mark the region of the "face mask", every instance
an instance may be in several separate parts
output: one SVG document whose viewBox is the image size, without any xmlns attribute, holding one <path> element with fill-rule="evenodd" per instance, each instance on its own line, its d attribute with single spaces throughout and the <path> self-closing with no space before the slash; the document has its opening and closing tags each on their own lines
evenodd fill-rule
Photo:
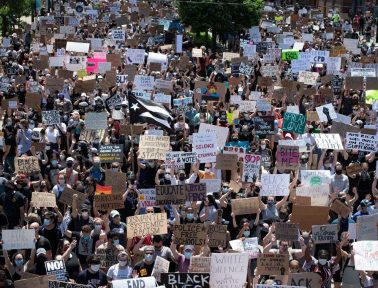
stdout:
<svg viewBox="0 0 378 288">
<path fill-rule="evenodd" d="M 82 212 L 81 215 L 83 218 L 88 218 L 89 213 L 87 212 Z"/>
<path fill-rule="evenodd" d="M 266 145 L 261 145 L 261 149 L 264 150 L 266 149 Z"/>
<path fill-rule="evenodd" d="M 119 264 L 122 268 L 123 267 L 127 265 L 127 261 L 125 260 L 119 260 Z"/>
<path fill-rule="evenodd" d="M 244 237 L 249 237 L 250 235 L 250 231 L 248 230 L 243 232 Z"/>
<path fill-rule="evenodd" d="M 89 241 L 90 240 L 90 236 L 88 235 L 84 235 L 83 237 L 82 235 L 82 239 L 85 241 Z"/>
<path fill-rule="evenodd" d="M 186 213 L 186 217 L 188 220 L 192 220 L 194 218 L 193 213 L 188 213 L 187 215 Z"/>
<path fill-rule="evenodd" d="M 327 261 L 327 259 L 320 259 L 319 258 L 318 263 L 323 266 L 326 265 Z"/>
<path fill-rule="evenodd" d="M 274 205 L 274 201 L 268 201 L 267 203 L 269 207 L 270 205 L 270 207 Z"/>
<path fill-rule="evenodd" d="M 95 230 L 101 230 L 102 226 L 101 224 L 95 224 Z"/>
<path fill-rule="evenodd" d="M 64 155 L 60 155 L 60 160 L 64 161 L 65 160 L 65 156 Z"/>
<path fill-rule="evenodd" d="M 342 173 L 342 170 L 336 170 L 336 174 L 339 175 L 343 174 Z"/>
<path fill-rule="evenodd" d="M 113 173 L 114 172 L 118 172 L 118 168 L 112 168 Z"/>
<path fill-rule="evenodd" d="M 183 253 L 185 254 L 185 259 L 189 260 L 190 259 L 191 259 L 193 253 L 191 252 L 187 252 Z"/>
<path fill-rule="evenodd" d="M 222 191 L 225 193 L 227 193 L 229 190 L 229 188 L 227 187 L 223 188 L 222 187 Z"/>
<path fill-rule="evenodd" d="M 54 166 L 57 166 L 58 162 L 57 160 L 51 160 L 51 164 Z"/>
<path fill-rule="evenodd" d="M 18 267 L 22 266 L 24 264 L 24 260 L 22 259 L 15 259 L 15 265 Z"/>
<path fill-rule="evenodd" d="M 65 184 L 65 180 L 59 180 L 59 184 L 62 186 Z"/>
<path fill-rule="evenodd" d="M 179 180 L 182 181 L 186 180 L 185 179 L 185 176 L 179 176 Z"/>
<path fill-rule="evenodd" d="M 153 259 L 153 255 L 149 254 L 146 254 L 145 256 L 145 260 L 149 262 L 151 262 Z"/>
<path fill-rule="evenodd" d="M 209 168 L 205 168 L 205 172 L 208 173 L 210 172 L 210 169 Z"/>
<path fill-rule="evenodd" d="M 90 267 L 92 271 L 97 272 L 99 271 L 100 267 L 100 265 L 98 264 L 96 265 L 91 265 Z"/>
<path fill-rule="evenodd" d="M 32 129 L 36 128 L 35 127 L 35 125 L 33 124 L 29 124 L 29 128 Z"/>
<path fill-rule="evenodd" d="M 165 174 L 165 176 L 164 176 L 166 180 L 170 180 L 171 179 L 170 174 Z"/>
<path fill-rule="evenodd" d="M 301 164 L 306 164 L 307 162 L 307 158 L 303 158 L 305 159 L 301 159 Z"/>
<path fill-rule="evenodd" d="M 44 224 L 45 226 L 50 225 L 50 219 L 44 219 Z"/>
<path fill-rule="evenodd" d="M 120 245 L 119 244 L 119 239 L 115 239 L 117 240 L 113 240 L 112 242 L 114 246 Z"/>
<path fill-rule="evenodd" d="M 67 162 L 67 166 L 68 168 L 72 168 L 73 166 L 73 162 Z"/>
</svg>

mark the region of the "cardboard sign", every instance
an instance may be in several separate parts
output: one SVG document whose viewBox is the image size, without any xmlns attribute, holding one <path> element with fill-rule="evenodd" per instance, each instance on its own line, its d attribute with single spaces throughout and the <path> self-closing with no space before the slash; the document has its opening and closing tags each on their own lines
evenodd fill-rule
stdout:
<svg viewBox="0 0 378 288">
<path fill-rule="evenodd" d="M 111 186 L 112 188 L 112 194 L 124 193 L 126 190 L 127 175 L 125 173 L 119 172 L 115 172 L 110 170 L 106 170 L 105 173 L 105 185 L 107 186 Z M 101 160 L 102 162 L 102 157 Z"/>
<path fill-rule="evenodd" d="M 309 288 L 315 288 L 320 287 L 322 282 L 321 277 L 319 274 L 312 272 L 304 272 L 300 273 L 291 273 L 289 274 L 288 283 L 289 285 L 298 286 L 303 286 Z"/>
<path fill-rule="evenodd" d="M 99 156 L 100 158 L 102 163 L 122 162 L 123 152 L 123 144 L 114 144 L 112 145 L 100 145 L 99 150 Z"/>
<path fill-rule="evenodd" d="M 299 237 L 299 224 L 294 223 L 290 223 L 278 222 L 275 225 L 275 236 L 277 240 L 292 241 L 298 241 Z"/>
<path fill-rule="evenodd" d="M 128 239 L 132 239 L 134 237 L 138 236 L 142 237 L 148 235 L 161 235 L 167 233 L 167 215 L 164 211 L 164 213 L 151 213 L 140 215 L 127 217 L 127 235 Z"/>
<path fill-rule="evenodd" d="M 52 207 L 52 208 L 56 207 L 56 197 L 54 193 L 42 192 L 32 192 L 31 206 L 34 207 L 38 208 L 45 207 Z"/>
<path fill-rule="evenodd" d="M 346 135 L 346 144 L 345 149 L 355 149 L 359 151 L 370 152 L 374 152 L 378 151 L 378 137 L 377 135 L 373 135 L 357 133 L 347 132 Z"/>
<path fill-rule="evenodd" d="M 357 217 L 356 232 L 357 240 L 359 241 L 374 240 L 378 240 L 378 225 L 377 227 L 378 221 L 378 213 L 374 213 L 376 214 L 369 215 L 365 215 Z"/>
<path fill-rule="evenodd" d="M 257 264 L 258 274 L 263 275 L 287 275 L 289 272 L 289 255 L 287 254 L 279 254 L 267 253 L 263 253 L 258 256 L 257 260 Z"/>
<path fill-rule="evenodd" d="M 244 155 L 243 168 L 243 173 L 242 180 L 245 182 L 250 182 L 248 183 L 254 182 L 259 178 L 261 162 L 261 156 L 259 155 L 246 154 Z"/>
<path fill-rule="evenodd" d="M 297 146 L 283 146 L 279 145 L 277 148 L 276 160 L 277 166 L 280 169 L 295 169 L 299 167 L 299 147 Z"/>
<path fill-rule="evenodd" d="M 78 284 L 70 282 L 56 281 L 48 281 L 48 288 L 88 288 L 88 285 Z M 66 281 L 65 279 L 64 281 Z"/>
<path fill-rule="evenodd" d="M 320 133 L 315 133 L 317 134 L 312 134 L 316 142 L 317 147 L 321 149 L 329 149 L 340 150 L 344 150 L 344 148 L 339 134 L 334 134 L 326 133 L 328 134 Z"/>
<path fill-rule="evenodd" d="M 146 135 L 142 135 L 140 136 L 139 147 L 139 158 L 142 159 L 152 159 L 165 160 L 165 156 L 167 152 L 168 152 L 170 147 L 169 136 L 164 136 Z"/>
<path fill-rule="evenodd" d="M 196 163 L 197 159 L 196 157 L 196 153 L 190 152 L 175 151 L 171 151 L 166 153 L 166 155 L 165 162 L 168 167 L 180 167 L 183 169 L 185 166 L 185 164 L 191 164 Z M 174 163 L 170 162 L 174 161 Z"/>
<path fill-rule="evenodd" d="M 40 171 L 40 167 L 39 165 L 38 158 L 34 156 L 29 156 L 25 157 L 15 157 L 14 163 L 15 165 L 15 172 L 18 174 L 25 174 L 32 173 L 36 171 Z"/>
<path fill-rule="evenodd" d="M 339 135 L 343 138 L 346 138 L 346 133 L 348 132 L 352 132 L 357 133 L 361 130 L 359 128 L 351 125 L 343 124 L 345 123 L 336 122 L 336 120 L 332 122 L 332 125 L 330 133 L 335 134 L 341 134 Z"/>
<path fill-rule="evenodd" d="M 59 199 L 57 200 L 60 202 L 67 205 L 72 206 L 73 199 L 73 195 L 76 194 L 78 197 L 78 206 L 81 206 L 84 201 L 86 200 L 86 196 L 84 193 L 76 191 L 70 188 L 66 187 L 65 187 Z"/>
<path fill-rule="evenodd" d="M 190 262 L 190 266 L 189 270 L 190 272 L 203 273 L 208 273 L 210 272 L 211 258 L 212 257 L 193 256 L 195 257 L 191 257 Z"/>
<path fill-rule="evenodd" d="M 150 188 L 146 189 L 139 189 L 138 192 L 138 202 L 141 207 L 150 207 L 157 206 L 156 201 L 156 193 L 155 188 Z"/>
<path fill-rule="evenodd" d="M 185 189 L 186 201 L 205 201 L 206 199 L 206 184 L 204 183 L 194 183 L 190 184 L 185 184 Z"/>
<path fill-rule="evenodd" d="M 315 186 L 325 184 L 330 184 L 331 182 L 331 175 L 329 170 L 301 170 L 301 183 L 307 185 L 311 186 Z"/>
<path fill-rule="evenodd" d="M 45 267 L 47 276 L 48 275 L 54 275 L 56 276 L 56 280 L 61 281 L 66 281 L 67 279 L 65 273 L 66 275 L 66 268 L 64 260 L 52 260 L 50 261 L 45 261 Z"/>
<path fill-rule="evenodd" d="M 14 284 L 15 288 L 44 288 L 48 287 L 50 281 L 55 280 L 55 276 L 53 275 L 44 275 L 42 276 L 37 276 L 32 278 L 20 280 L 15 281 Z M 34 246 L 33 248 L 35 248 L 35 243 Z"/>
<path fill-rule="evenodd" d="M 242 287 L 245 283 L 247 275 L 248 269 L 248 260 L 249 262 L 248 254 L 244 253 L 212 253 L 211 257 L 210 278 L 210 287 Z"/>
<path fill-rule="evenodd" d="M 61 122 L 61 118 L 59 112 L 60 111 L 55 110 L 51 110 L 49 111 L 42 111 L 42 122 L 47 125 L 51 125 L 58 124 Z"/>
<path fill-rule="evenodd" d="M 200 183 L 205 183 L 206 185 L 206 192 L 207 194 L 212 193 L 218 193 L 220 191 L 221 187 L 221 179 L 200 179 Z"/>
<path fill-rule="evenodd" d="M 154 77 L 152 76 L 136 75 L 134 79 L 135 88 L 138 90 L 153 90 L 154 88 Z"/>
<path fill-rule="evenodd" d="M 209 285 L 210 277 L 209 273 L 174 273 L 170 272 L 172 273 L 161 273 L 161 283 L 164 283 L 166 288 L 179 288 L 200 287 L 207 288 L 211 287 Z"/>
<path fill-rule="evenodd" d="M 229 129 L 230 128 L 217 126 L 205 123 L 201 123 L 199 128 L 198 133 L 208 133 L 215 132 L 216 134 L 216 141 L 215 141 L 218 148 L 220 148 L 224 147 L 226 142 L 228 138 L 229 133 Z"/>
<path fill-rule="evenodd" d="M 274 116 L 255 116 L 253 119 L 253 120 L 255 127 L 255 131 L 256 135 L 271 135 L 275 134 L 274 119 L 275 121 Z"/>
<path fill-rule="evenodd" d="M 117 86 L 121 86 L 128 83 L 128 75 L 117 75 L 116 78 L 116 84 Z"/>
<path fill-rule="evenodd" d="M 298 134 L 303 134 L 305 130 L 306 124 L 306 118 L 304 115 L 285 112 L 283 121 L 282 128 L 283 131 L 294 132 Z"/>
<path fill-rule="evenodd" d="M 135 287 L 151 288 L 155 288 L 156 286 L 156 281 L 155 277 L 144 277 L 142 278 L 137 278 L 118 280 L 113 280 L 112 283 L 112 287 L 115 288 Z"/>
<path fill-rule="evenodd" d="M 259 202 L 257 197 L 248 197 L 250 198 L 232 199 L 231 200 L 231 204 L 233 213 L 236 215 L 247 215 L 257 213 L 259 208 Z"/>
<path fill-rule="evenodd" d="M 312 225 L 323 225 L 328 223 L 328 219 L 329 209 L 328 207 L 314 206 L 296 205 L 296 203 L 293 207 L 292 217 L 291 218 L 291 222 L 295 223 L 299 223 L 301 230 L 309 231 L 312 229 Z"/>
<path fill-rule="evenodd" d="M 312 228 L 312 237 L 314 241 L 316 244 L 325 243 L 335 243 L 338 239 L 338 230 L 337 225 L 313 225 Z"/>
<path fill-rule="evenodd" d="M 347 218 L 349 215 L 351 211 L 351 208 L 350 208 L 340 201 L 341 200 L 336 199 L 332 204 L 330 208 L 330 210 L 334 212 L 339 215 L 340 215 L 344 218 Z"/>
<path fill-rule="evenodd" d="M 133 49 L 129 48 L 126 52 L 126 57 L 128 65 L 129 64 L 143 64 L 145 60 L 145 50 L 143 49 Z"/>
<path fill-rule="evenodd" d="M 375 255 L 378 250 L 378 241 L 358 241 L 353 243 L 354 257 L 355 269 L 357 270 L 370 271 L 378 271 L 378 261 L 376 256 L 375 258 Z"/>
<path fill-rule="evenodd" d="M 296 196 L 311 197 L 311 206 L 327 206 L 328 208 L 329 200 L 330 188 L 329 184 L 319 184 L 321 185 L 308 186 L 310 185 L 298 186 L 296 189 Z"/>
<path fill-rule="evenodd" d="M 260 196 L 285 196 L 289 195 L 290 174 L 262 174 L 261 176 L 261 180 L 262 188 L 260 194 Z"/>
<path fill-rule="evenodd" d="M 192 151 L 196 153 L 200 163 L 209 163 L 216 162 L 216 158 L 217 148 L 215 142 L 216 144 L 216 133 L 212 132 L 213 133 L 193 133 L 193 147 Z"/>
<path fill-rule="evenodd" d="M 204 224 L 181 224 L 179 225 L 174 225 L 173 228 L 173 232 L 175 237 L 174 240 L 174 244 L 177 245 L 198 245 L 200 246 L 205 245 L 207 236 L 206 228 L 205 228 Z"/>
<path fill-rule="evenodd" d="M 94 112 L 89 112 L 85 114 L 85 125 L 86 129 L 90 130 L 107 129 L 107 112 L 98 112 L 100 113 Z"/>
<path fill-rule="evenodd" d="M 161 205 L 172 204 L 180 205 L 185 204 L 186 199 L 185 190 L 185 185 L 156 185 L 155 190 L 156 188 L 156 201 L 157 205 Z"/>
<path fill-rule="evenodd" d="M 169 271 L 169 267 L 170 263 L 169 261 L 159 256 L 157 256 L 154 262 L 154 266 L 151 275 L 152 276 L 156 278 L 156 280 L 160 282 L 161 280 L 160 275 L 161 277 L 161 273 L 166 273 Z"/>
<path fill-rule="evenodd" d="M 195 82 L 194 99 L 194 100 L 199 102 L 204 101 L 204 102 L 211 101 L 224 101 L 227 90 L 224 83 L 213 82 L 197 81 Z"/>
<path fill-rule="evenodd" d="M 4 250 L 29 249 L 34 249 L 35 247 L 34 239 L 35 237 L 35 233 L 34 229 L 22 229 L 8 230 L 4 229 L 3 231 L 2 229 L 2 239 L 3 243 L 2 245 Z"/>
<path fill-rule="evenodd" d="M 348 176 L 351 177 L 354 175 L 355 175 L 362 171 L 362 167 L 361 163 L 351 163 L 350 165 L 346 167 L 346 171 Z"/>
<path fill-rule="evenodd" d="M 238 167 L 237 163 L 238 161 L 238 156 L 235 154 L 220 154 L 216 155 L 216 169 L 225 170 L 236 170 Z"/>
<path fill-rule="evenodd" d="M 209 239 L 209 244 L 208 242 L 209 247 L 227 247 L 227 225 L 222 225 L 212 224 L 208 226 L 207 227 L 207 232 Z"/>
<path fill-rule="evenodd" d="M 116 209 L 124 208 L 124 203 L 122 199 L 122 195 L 120 194 L 115 194 L 113 195 L 95 195 L 95 196 L 94 200 L 96 204 L 96 208 L 99 210 L 103 210 L 110 211 Z"/>
<path fill-rule="evenodd" d="M 97 248 L 95 251 L 97 256 L 99 256 L 100 260 L 101 269 L 107 270 L 108 269 L 113 265 L 116 265 L 114 264 L 118 263 L 117 254 L 118 254 L 118 250 L 113 248 Z"/>
<path fill-rule="evenodd" d="M 318 76 L 319 78 L 319 73 L 315 72 L 304 71 L 300 71 L 298 77 L 298 82 L 301 82 L 307 85 L 316 85 L 317 81 Z"/>
<path fill-rule="evenodd" d="M 337 115 L 335 111 L 334 107 L 331 103 L 329 104 L 324 105 L 317 107 L 316 106 L 316 111 L 319 117 L 319 120 L 322 122 L 329 122 L 332 120 L 337 118 Z"/>
</svg>

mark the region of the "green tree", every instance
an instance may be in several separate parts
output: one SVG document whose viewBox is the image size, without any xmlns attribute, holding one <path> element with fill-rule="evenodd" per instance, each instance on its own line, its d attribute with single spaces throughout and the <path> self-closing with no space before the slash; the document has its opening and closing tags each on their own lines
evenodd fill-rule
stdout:
<svg viewBox="0 0 378 288">
<path fill-rule="evenodd" d="M 196 33 L 211 30 L 212 34 L 212 45 L 214 50 L 216 46 L 216 36 L 228 33 L 234 35 L 240 32 L 245 28 L 248 28 L 259 23 L 260 15 L 264 2 L 263 0 L 189 0 L 177 0 L 176 5 L 180 18 L 184 25 L 192 27 L 192 31 Z"/>
<path fill-rule="evenodd" d="M 7 31 L 8 33 L 14 25 L 19 23 L 19 21 L 22 16 L 26 16 L 31 15 L 33 6 L 32 6 L 35 0 L 0 0 L 0 11 L 1 29 L 3 37 Z"/>
</svg>

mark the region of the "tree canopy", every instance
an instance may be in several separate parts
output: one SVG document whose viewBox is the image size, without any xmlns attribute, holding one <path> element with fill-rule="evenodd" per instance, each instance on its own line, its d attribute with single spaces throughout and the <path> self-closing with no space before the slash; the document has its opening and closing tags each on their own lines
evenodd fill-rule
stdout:
<svg viewBox="0 0 378 288">
<path fill-rule="evenodd" d="M 32 9 L 33 0 L 0 0 L 0 15 L 2 31 L 3 36 L 5 32 L 9 30 L 10 26 L 11 26 L 17 23 L 17 22 L 21 17 L 22 16 L 26 16 L 31 15 Z"/>
</svg>

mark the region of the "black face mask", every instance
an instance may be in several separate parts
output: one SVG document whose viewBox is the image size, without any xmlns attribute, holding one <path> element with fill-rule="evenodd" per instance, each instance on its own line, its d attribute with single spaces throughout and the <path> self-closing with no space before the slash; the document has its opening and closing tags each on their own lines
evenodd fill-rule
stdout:
<svg viewBox="0 0 378 288">
<path fill-rule="evenodd" d="M 14 190 L 14 188 L 13 187 L 5 186 L 5 192 L 9 195 L 13 194 Z"/>
<path fill-rule="evenodd" d="M 342 173 L 342 170 L 336 170 L 336 174 L 339 175 L 343 174 Z"/>
<path fill-rule="evenodd" d="M 68 168 L 72 168 L 73 167 L 73 163 L 71 162 L 67 162 L 67 164 L 66 164 Z"/>
</svg>

